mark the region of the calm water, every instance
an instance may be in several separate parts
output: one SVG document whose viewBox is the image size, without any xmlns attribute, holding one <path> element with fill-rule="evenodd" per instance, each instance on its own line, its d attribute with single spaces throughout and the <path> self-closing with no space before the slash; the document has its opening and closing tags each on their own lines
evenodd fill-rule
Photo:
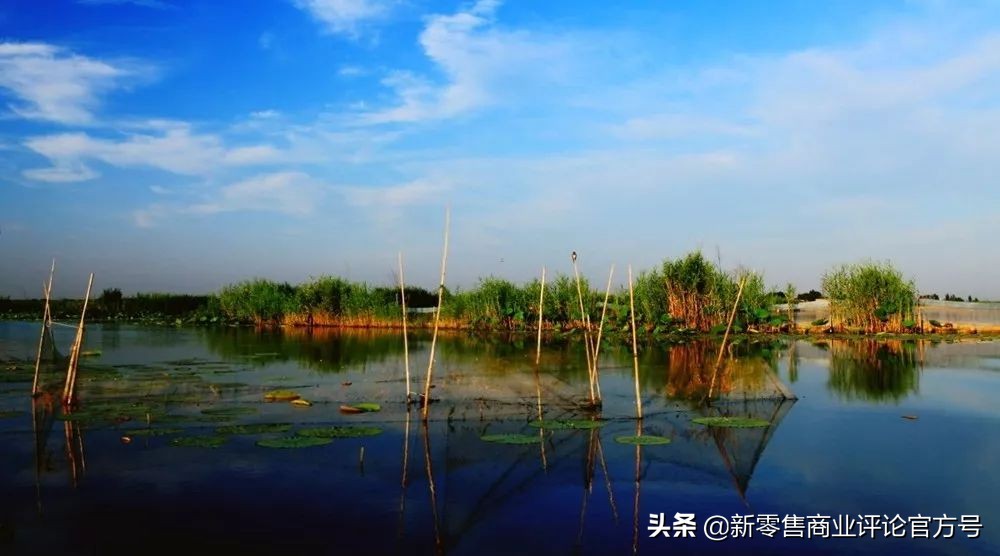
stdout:
<svg viewBox="0 0 1000 556">
<path fill-rule="evenodd" d="M 0 322 L 0 412 L 0 441 L 0 554 L 115 554 L 233 552 L 270 554 L 304 550 L 314 553 L 503 554 L 721 553 L 737 549 L 790 554 L 1000 554 L 1000 342 L 944 343 L 762 341 L 735 345 L 720 384 L 724 400 L 707 409 L 699 406 L 718 348 L 712 345 L 646 346 L 640 356 L 645 432 L 671 438 L 671 445 L 638 447 L 615 443 L 616 436 L 636 434 L 631 357 L 626 349 L 606 345 L 601 353 L 602 429 L 540 431 L 528 425 L 542 411 L 547 419 L 592 419 L 578 404 L 588 393 L 583 346 L 573 337 L 547 339 L 536 375 L 533 338 L 446 335 L 440 340 L 429 425 L 405 411 L 401 336 L 393 333 L 221 330 L 90 327 L 85 349 L 101 349 L 102 355 L 83 359 L 77 417 L 67 422 L 47 396 L 31 404 L 29 372 L 38 343 L 38 324 Z M 956 529 L 955 539 L 791 539 L 754 537 L 713 543 L 705 538 L 700 524 L 710 515 L 979 515 L 984 526 L 977 540 Z M 303 427 L 363 424 L 383 429 L 378 436 L 338 439 L 325 446 L 282 450 L 256 446 L 258 440 L 292 435 Z M 233 435 L 219 448 L 172 447 L 175 437 L 218 436 L 217 426 L 288 422 L 290 431 Z M 649 538 L 649 513 L 695 513 L 697 538 Z M 57 391 L 73 331 L 57 329 L 42 377 L 48 391 Z M 767 420 L 771 426 L 753 429 L 708 428 L 690 421 L 701 415 L 733 415 Z M 263 393 L 276 388 L 291 389 L 314 403 L 311 408 L 263 402 Z M 430 340 L 419 333 L 411 339 L 411 369 L 423 379 Z M 540 435 L 540 443 L 498 446 L 479 438 L 496 432 Z M 379 413 L 341 414 L 340 405 L 365 401 L 382 403 Z M 230 418 L 210 414 L 219 409 L 245 412 Z M 781 400 L 783 388 L 796 393 L 797 401 Z"/>
</svg>

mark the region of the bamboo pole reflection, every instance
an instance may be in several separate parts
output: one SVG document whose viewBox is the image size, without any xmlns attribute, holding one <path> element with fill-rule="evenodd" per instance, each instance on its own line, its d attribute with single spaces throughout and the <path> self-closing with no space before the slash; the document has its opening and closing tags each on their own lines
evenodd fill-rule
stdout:
<svg viewBox="0 0 1000 556">
<path fill-rule="evenodd" d="M 640 491 L 641 469 L 641 446 L 636 443 L 635 451 L 634 488 L 633 521 L 632 555 L 636 555 L 638 551 L 639 533 L 639 509 Z M 637 427 L 636 436 L 642 436 L 642 418 L 637 420 Z"/>
<path fill-rule="evenodd" d="M 404 432 L 403 458 L 402 467 L 401 491 L 397 537 L 401 539 L 403 537 L 405 524 L 405 512 L 406 492 L 408 484 L 408 463 L 409 441 L 411 422 L 410 405 L 408 402 L 406 410 L 406 418 Z"/>
<path fill-rule="evenodd" d="M 612 484 L 602 446 L 600 435 L 596 434 L 596 445 L 597 451 L 601 465 L 606 487 L 608 494 L 609 502 L 615 524 L 618 525 L 619 517 L 612 487 Z"/>
<path fill-rule="evenodd" d="M 430 498 L 432 509 L 432 514 L 434 530 L 435 550 L 435 554 L 444 554 L 444 548 L 441 537 L 440 526 L 438 511 L 436 500 L 436 493 L 432 467 L 431 448 L 430 444 L 429 427 L 427 420 L 423 420 L 422 424 L 424 444 L 425 470 L 427 475 Z"/>
</svg>

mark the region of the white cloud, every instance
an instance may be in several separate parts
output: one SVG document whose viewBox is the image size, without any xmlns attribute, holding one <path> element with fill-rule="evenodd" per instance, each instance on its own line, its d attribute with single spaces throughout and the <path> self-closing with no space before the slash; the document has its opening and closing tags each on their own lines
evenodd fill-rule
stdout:
<svg viewBox="0 0 1000 556">
<path fill-rule="evenodd" d="M 362 25 L 385 15 L 388 10 L 388 2 L 384 0 L 294 0 L 295 6 L 309 13 L 313 18 L 322 23 L 328 32 L 352 36 L 357 36 Z"/>
<path fill-rule="evenodd" d="M 439 83 L 407 71 L 393 71 L 381 82 L 397 96 L 395 107 L 364 113 L 362 120 L 368 123 L 411 122 L 453 117 L 495 103 L 500 96 L 524 94 L 526 88 L 535 85 L 558 82 L 568 64 L 580 63 L 571 56 L 573 48 L 569 40 L 533 34 L 523 31 L 507 31 L 495 27 L 495 12 L 500 3 L 492 0 L 481 0 L 466 10 L 448 15 L 430 16 L 418 40 L 425 54 L 445 76 L 445 83 Z M 585 54 L 582 49 L 575 54 Z"/>
<path fill-rule="evenodd" d="M 207 192 L 201 191 L 198 198 L 189 202 L 168 204 L 158 202 L 132 212 L 133 221 L 138 227 L 150 228 L 169 218 L 192 216 L 204 216 L 234 212 L 270 212 L 299 217 L 311 214 L 327 193 L 324 184 L 304 173 L 295 171 L 286 171 L 256 175 Z"/>
<path fill-rule="evenodd" d="M 57 183 L 67 183 L 90 180 L 98 176 L 97 173 L 85 165 L 78 163 L 72 163 L 68 164 L 58 165 L 49 168 L 33 169 L 27 170 L 23 172 L 24 176 L 30 179 L 38 181 Z"/>
<path fill-rule="evenodd" d="M 346 65 L 340 67 L 337 72 L 339 76 L 344 77 L 355 77 L 360 76 L 365 74 L 366 72 L 363 67 L 351 65 Z"/>
<path fill-rule="evenodd" d="M 37 179 L 41 176 L 63 176 L 62 181 L 80 181 L 93 178 L 98 175 L 90 170 L 73 173 L 66 169 L 83 168 L 84 161 L 93 160 L 120 167 L 151 167 L 182 175 L 204 175 L 221 166 L 242 166 L 272 163 L 281 159 L 280 150 L 268 145 L 254 145 L 242 147 L 228 147 L 218 135 L 194 133 L 189 125 L 177 122 L 155 121 L 150 133 L 133 133 L 120 140 L 97 138 L 82 132 L 65 133 L 29 138 L 24 146 L 51 160 L 53 169 L 31 169 L 24 172 L 25 177 Z"/>
<path fill-rule="evenodd" d="M 438 181 L 422 179 L 387 187 L 359 186 L 341 188 L 341 192 L 351 204 L 364 207 L 395 208 L 418 204 L 440 203 L 441 199 L 450 189 L 450 185 Z"/>
<path fill-rule="evenodd" d="M 25 118 L 46 120 L 66 124 L 87 124 L 94 120 L 93 112 L 100 104 L 100 97 L 107 92 L 124 87 L 127 81 L 138 77 L 142 71 L 125 63 L 111 63 L 76 54 L 55 46 L 43 43 L 7 43 L 0 43 L 0 87 L 16 100 L 8 106 L 17 115 Z"/>
</svg>

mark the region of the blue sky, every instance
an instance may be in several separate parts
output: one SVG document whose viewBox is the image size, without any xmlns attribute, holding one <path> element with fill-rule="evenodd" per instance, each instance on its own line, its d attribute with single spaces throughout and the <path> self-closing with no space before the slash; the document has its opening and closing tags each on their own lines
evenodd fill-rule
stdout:
<svg viewBox="0 0 1000 556">
<path fill-rule="evenodd" d="M 416 0 L 269 0 L 209 3 L 172 0 L 15 0 L 0 7 L 0 295 L 36 297 L 52 256 L 58 260 L 56 295 L 79 295 L 89 271 L 97 273 L 97 286 L 139 291 L 205 292 L 253 275 L 295 282 L 324 273 L 381 283 L 391 281 L 397 251 L 403 250 L 410 280 L 430 287 L 436 282 L 444 207 L 453 209 L 449 283 L 467 286 L 490 274 L 524 281 L 540 271 L 570 272 L 568 252 L 579 251 L 583 270 L 599 283 L 611 262 L 645 268 L 698 247 L 730 269 L 739 265 L 761 270 L 769 284 L 816 288 L 825 269 L 842 262 L 891 259 L 925 291 L 1000 298 L 1000 217 L 1000 8 L 993 2 L 662 2 L 431 2 Z"/>
</svg>

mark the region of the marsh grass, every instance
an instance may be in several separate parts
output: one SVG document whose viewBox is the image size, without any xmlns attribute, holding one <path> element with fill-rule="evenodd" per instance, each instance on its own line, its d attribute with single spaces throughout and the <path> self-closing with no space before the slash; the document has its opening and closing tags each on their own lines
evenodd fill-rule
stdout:
<svg viewBox="0 0 1000 556">
<path fill-rule="evenodd" d="M 904 332 L 908 328 L 904 325 L 908 320 L 911 325 L 915 320 L 917 294 L 914 282 L 903 278 L 902 273 L 887 262 L 866 262 L 841 265 L 826 273 L 822 280 L 822 286 L 831 304 L 831 322 L 837 322 L 842 327 L 849 326 L 858 327 L 868 333 L 887 332 Z"/>
</svg>

